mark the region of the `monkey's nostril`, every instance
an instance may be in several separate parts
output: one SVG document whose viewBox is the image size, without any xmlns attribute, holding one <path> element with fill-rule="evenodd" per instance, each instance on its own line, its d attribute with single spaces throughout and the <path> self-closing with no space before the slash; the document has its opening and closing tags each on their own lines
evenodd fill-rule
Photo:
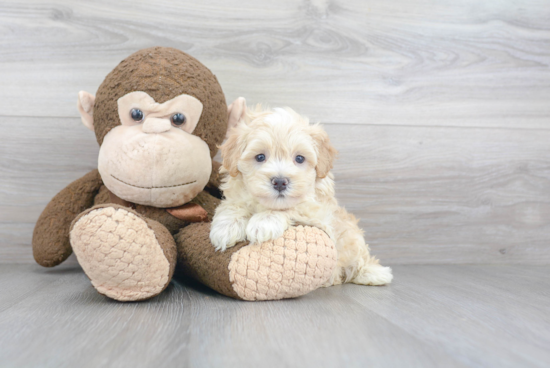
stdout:
<svg viewBox="0 0 550 368">
<path fill-rule="evenodd" d="M 280 192 L 286 190 L 289 183 L 289 179 L 284 177 L 275 177 L 271 179 L 271 182 L 274 188 Z"/>
</svg>

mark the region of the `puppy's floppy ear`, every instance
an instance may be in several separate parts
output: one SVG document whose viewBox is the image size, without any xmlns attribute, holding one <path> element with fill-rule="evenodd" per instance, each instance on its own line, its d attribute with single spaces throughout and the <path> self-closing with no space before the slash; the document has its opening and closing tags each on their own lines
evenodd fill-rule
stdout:
<svg viewBox="0 0 550 368">
<path fill-rule="evenodd" d="M 316 144 L 318 153 L 316 170 L 318 178 L 322 178 L 326 177 L 333 166 L 333 162 L 338 152 L 335 148 L 331 143 L 327 133 L 320 125 L 314 125 L 310 127 L 312 130 L 311 135 L 314 140 Z"/>
<path fill-rule="evenodd" d="M 232 103 L 228 107 L 228 123 L 227 127 L 226 138 L 228 138 L 230 132 L 238 123 L 245 115 L 247 109 L 245 97 L 239 97 Z"/>
<path fill-rule="evenodd" d="M 238 172 L 238 162 L 242 153 L 244 150 L 244 137 L 242 137 L 242 133 L 238 127 L 228 132 L 228 137 L 226 141 L 220 146 L 221 153 L 223 158 L 223 166 L 229 173 L 233 177 L 237 176 Z"/>
</svg>

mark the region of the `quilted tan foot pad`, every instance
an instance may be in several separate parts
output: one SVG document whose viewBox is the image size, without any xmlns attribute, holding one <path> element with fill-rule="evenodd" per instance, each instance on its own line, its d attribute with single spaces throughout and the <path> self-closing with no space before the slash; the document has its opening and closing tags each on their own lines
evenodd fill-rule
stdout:
<svg viewBox="0 0 550 368">
<path fill-rule="evenodd" d="M 296 226 L 287 230 L 282 237 L 274 241 L 265 242 L 260 245 L 247 245 L 232 255 L 229 265 L 229 277 L 235 291 L 241 299 L 252 301 L 257 300 L 275 300 L 300 296 L 305 294 L 322 286 L 329 280 L 337 263 L 337 253 L 334 245 L 325 232 L 317 228 L 308 226 Z"/>
<path fill-rule="evenodd" d="M 170 265 L 162 250 L 153 231 L 144 220 L 135 214 L 122 208 L 108 207 L 93 209 L 76 220 L 70 234 L 71 245 L 80 264 L 98 292 L 113 299 L 121 301 L 133 301 L 146 299 L 159 294 L 167 285 L 171 278 Z"/>
</svg>

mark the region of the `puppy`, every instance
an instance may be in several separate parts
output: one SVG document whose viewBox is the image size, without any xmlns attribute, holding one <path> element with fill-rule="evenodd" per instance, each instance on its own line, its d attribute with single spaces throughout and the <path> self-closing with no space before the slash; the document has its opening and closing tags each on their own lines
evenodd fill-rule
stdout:
<svg viewBox="0 0 550 368">
<path fill-rule="evenodd" d="M 376 258 L 370 255 L 357 219 L 338 204 L 335 195 L 333 175 L 330 171 L 337 151 L 331 144 L 328 136 L 321 126 L 309 124 L 308 119 L 299 115 L 290 108 L 263 109 L 259 104 L 254 110 L 246 110 L 243 117 L 230 132 L 226 141 L 221 147 L 223 162 L 220 172 L 225 175 L 221 187 L 225 198 L 217 208 L 211 227 L 210 238 L 216 249 L 222 251 L 247 238 L 252 244 L 279 238 L 289 226 L 296 224 L 315 226 L 325 231 L 337 247 L 337 267 L 326 286 L 348 282 L 367 285 L 380 285 L 390 283 L 393 277 L 390 268 L 381 266 Z"/>
</svg>

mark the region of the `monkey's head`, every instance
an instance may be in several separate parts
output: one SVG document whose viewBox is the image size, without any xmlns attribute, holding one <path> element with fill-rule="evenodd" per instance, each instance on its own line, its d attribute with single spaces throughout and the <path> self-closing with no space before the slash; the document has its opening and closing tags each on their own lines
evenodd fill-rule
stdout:
<svg viewBox="0 0 550 368">
<path fill-rule="evenodd" d="M 171 48 L 156 47 L 138 51 L 121 62 L 105 79 L 97 91 L 97 97 L 83 91 L 79 93 L 78 106 L 84 125 L 95 132 L 100 147 L 98 168 L 103 181 L 109 190 L 119 197 L 130 202 L 164 208 L 179 206 L 193 199 L 207 185 L 212 169 L 212 160 L 225 136 L 228 124 L 228 110 L 222 90 L 214 74 L 196 59 L 178 50 Z M 244 101 L 239 99 L 237 111 L 242 112 Z"/>
</svg>

